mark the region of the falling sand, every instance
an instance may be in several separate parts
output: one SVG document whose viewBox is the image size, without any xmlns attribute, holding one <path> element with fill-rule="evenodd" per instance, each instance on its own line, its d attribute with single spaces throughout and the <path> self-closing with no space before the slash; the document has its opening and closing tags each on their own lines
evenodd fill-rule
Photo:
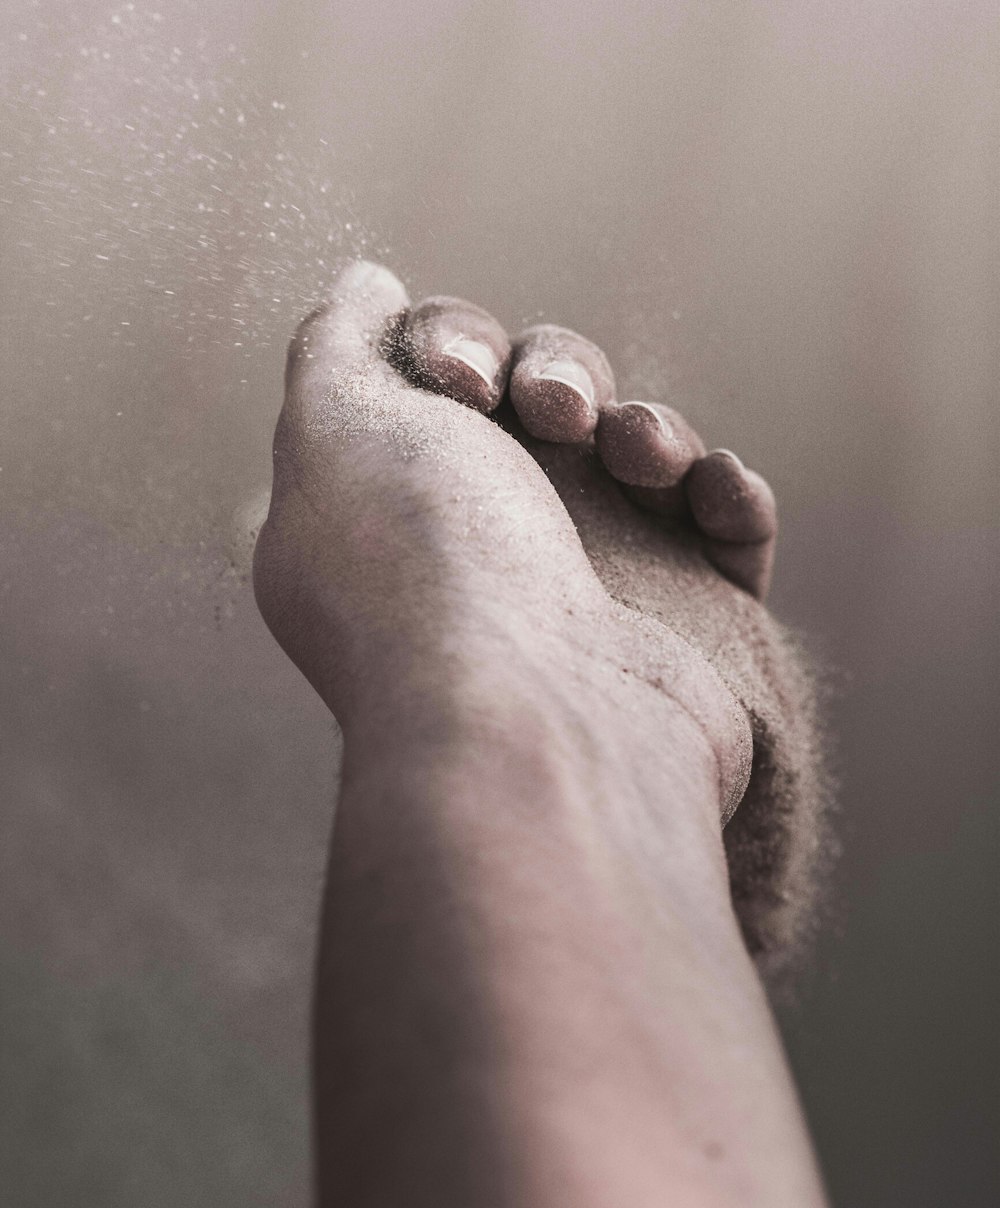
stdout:
<svg viewBox="0 0 1000 1208">
<path fill-rule="evenodd" d="M 384 255 L 386 250 L 353 214 L 350 194 L 328 140 L 302 135 L 293 109 L 280 94 L 246 92 L 248 57 L 260 52 L 203 29 L 197 5 L 183 1 L 160 10 L 131 3 L 108 9 L 96 23 L 76 8 L 56 15 L 37 3 L 14 4 L 5 11 L 0 46 L 5 67 L 0 106 L 6 136 L 0 155 L 0 219 L 4 227 L 4 289 L 25 301 L 8 334 L 13 346 L 34 350 L 16 360 L 14 396 L 51 398 L 46 446 L 39 450 L 34 409 L 15 407 L 4 417 L 2 487 L 9 493 L 8 507 L 30 515 L 55 505 L 85 514 L 142 544 L 227 541 L 241 572 L 246 570 L 246 533 L 230 531 L 233 509 L 247 509 L 248 481 L 266 482 L 267 466 L 258 459 L 280 390 L 280 368 L 288 332 L 325 292 L 337 265 L 357 253 Z M 38 314 L 46 316 L 43 338 L 37 333 Z"/>
</svg>

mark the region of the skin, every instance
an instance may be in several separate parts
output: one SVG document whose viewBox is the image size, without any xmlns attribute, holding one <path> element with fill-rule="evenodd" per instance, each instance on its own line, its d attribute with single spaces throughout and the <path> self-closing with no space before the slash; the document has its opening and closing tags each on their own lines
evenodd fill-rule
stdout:
<svg viewBox="0 0 1000 1208">
<path fill-rule="evenodd" d="M 571 331 L 537 327 L 512 343 L 486 312 L 451 298 L 411 307 L 401 284 L 384 268 L 359 262 L 337 280 L 331 301 L 303 324 L 290 347 L 285 401 L 275 434 L 273 501 L 255 551 L 254 588 L 270 630 L 336 715 L 344 733 L 343 775 L 321 929 L 315 1016 L 316 1153 L 320 1204 L 367 1206 L 744 1205 L 805 1208 L 824 1202 L 814 1161 L 765 996 L 733 912 L 721 830 L 748 782 L 751 748 L 748 718 L 704 657 L 648 609 L 613 598 L 606 585 L 631 549 L 649 591 L 677 565 L 679 542 L 735 608 L 766 590 L 776 527 L 771 491 L 728 453 L 706 454 L 698 436 L 669 408 L 615 401 L 613 374 L 599 349 Z"/>
</svg>

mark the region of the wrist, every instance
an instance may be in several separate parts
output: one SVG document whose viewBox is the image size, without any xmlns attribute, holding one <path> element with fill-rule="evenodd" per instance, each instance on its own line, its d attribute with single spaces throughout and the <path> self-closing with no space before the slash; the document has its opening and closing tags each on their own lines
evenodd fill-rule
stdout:
<svg viewBox="0 0 1000 1208">
<path fill-rule="evenodd" d="M 588 835 L 603 859 L 621 859 L 626 866 L 646 867 L 652 877 L 674 874 L 705 885 L 707 869 L 715 889 L 729 895 L 721 842 L 718 765 L 699 724 L 682 707 L 654 692 L 655 716 L 646 711 L 636 716 L 634 730 L 622 734 L 620 703 L 612 696 L 589 691 L 583 677 L 560 654 L 558 677 L 548 672 L 544 655 L 530 662 L 507 659 L 500 670 L 494 662 L 487 675 L 469 664 L 453 675 L 439 668 L 433 688 L 423 674 L 419 691 L 399 690 L 379 696 L 370 709 L 359 710 L 344 723 L 343 812 L 352 797 L 369 800 L 375 793 L 411 816 L 407 824 L 451 831 L 457 843 L 480 841 L 479 819 L 489 818 L 491 828 L 509 831 L 511 844 L 543 842 L 565 830 Z"/>
</svg>

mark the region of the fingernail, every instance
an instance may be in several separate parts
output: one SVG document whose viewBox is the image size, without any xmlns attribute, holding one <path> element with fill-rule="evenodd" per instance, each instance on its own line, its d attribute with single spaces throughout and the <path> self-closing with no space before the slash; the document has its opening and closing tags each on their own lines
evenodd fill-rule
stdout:
<svg viewBox="0 0 1000 1208">
<path fill-rule="evenodd" d="M 742 471 L 746 469 L 745 465 L 737 454 L 726 448 L 718 448 L 711 451 L 707 456 L 712 456 L 721 455 L 725 456 L 736 463 L 737 467 Z"/>
<path fill-rule="evenodd" d="M 631 401 L 621 404 L 622 408 L 634 408 L 651 417 L 659 427 L 660 431 L 665 438 L 671 438 L 674 433 L 673 427 L 665 417 L 655 408 L 646 403 L 635 401 Z"/>
<path fill-rule="evenodd" d="M 589 374 L 579 362 L 565 359 L 553 361 L 535 375 L 536 379 L 559 382 L 569 387 L 579 394 L 590 407 L 594 406 L 595 391 L 593 382 Z"/>
<path fill-rule="evenodd" d="M 488 346 L 478 341 L 459 336 L 446 343 L 442 350 L 445 354 L 459 360 L 477 373 L 490 388 L 494 386 L 499 365 L 498 358 Z"/>
</svg>

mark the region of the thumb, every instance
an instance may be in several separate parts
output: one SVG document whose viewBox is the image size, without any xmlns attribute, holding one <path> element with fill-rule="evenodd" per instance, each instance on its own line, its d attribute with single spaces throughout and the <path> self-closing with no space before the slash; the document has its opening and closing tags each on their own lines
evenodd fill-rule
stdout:
<svg viewBox="0 0 1000 1208">
<path fill-rule="evenodd" d="M 361 384 L 366 378 L 392 372 L 381 356 L 380 344 L 389 320 L 409 306 L 405 287 L 386 267 L 367 261 L 354 261 L 335 279 L 329 299 L 302 322 L 290 343 L 285 375 L 286 407 L 304 418 L 329 402 L 334 391 L 346 384 Z"/>
</svg>

